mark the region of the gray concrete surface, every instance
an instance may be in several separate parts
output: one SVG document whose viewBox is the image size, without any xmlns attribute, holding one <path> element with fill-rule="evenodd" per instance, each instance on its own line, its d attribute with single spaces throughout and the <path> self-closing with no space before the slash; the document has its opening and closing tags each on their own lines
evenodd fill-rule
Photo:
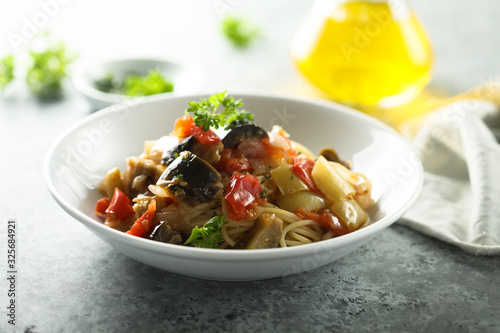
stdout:
<svg viewBox="0 0 500 333">
<path fill-rule="evenodd" d="M 39 103 L 33 100 L 20 83 L 0 99 L 0 150 L 2 158 L 0 165 L 1 271 L 6 273 L 6 220 L 15 217 L 18 222 L 18 237 L 17 326 L 8 325 L 6 317 L 6 278 L 0 280 L 0 332 L 168 332 L 172 331 L 243 332 L 249 331 L 270 332 L 500 332 L 500 257 L 473 257 L 452 246 L 396 224 L 350 255 L 334 263 L 304 274 L 257 282 L 228 283 L 197 280 L 158 270 L 128 258 L 101 241 L 62 211 L 50 197 L 43 180 L 41 166 L 48 147 L 64 129 L 90 112 L 89 104 L 69 87 L 64 99 L 56 103 Z M 222 40 L 216 28 L 218 17 L 214 11 L 215 1 L 180 5 L 179 14 L 168 10 L 173 2 L 145 1 L 140 3 L 88 1 L 84 3 L 70 2 L 62 7 L 47 26 L 76 46 L 82 56 L 95 57 L 128 53 L 149 53 L 182 56 L 200 62 L 208 71 L 207 90 L 262 90 L 311 95 L 312 91 L 295 73 L 288 58 L 287 44 L 295 28 L 311 2 L 220 1 L 256 18 L 265 33 L 259 43 L 246 52 L 235 51 Z M 494 0 L 476 2 L 450 0 L 442 1 L 420 0 L 412 2 L 433 40 L 436 53 L 434 84 L 455 93 L 500 73 L 499 2 Z M 2 37 L 19 28 L 23 17 L 29 17 L 41 9 L 36 1 L 31 7 L 1 4 Z M 4 37 L 0 44 L 9 53 L 9 44 Z M 189 15 L 200 25 L 189 24 Z"/>
</svg>

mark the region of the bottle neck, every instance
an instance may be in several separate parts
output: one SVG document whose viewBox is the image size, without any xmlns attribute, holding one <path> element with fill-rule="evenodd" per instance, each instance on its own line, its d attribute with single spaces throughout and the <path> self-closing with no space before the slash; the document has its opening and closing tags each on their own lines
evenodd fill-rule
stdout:
<svg viewBox="0 0 500 333">
<path fill-rule="evenodd" d="M 407 18 L 411 12 L 410 6 L 407 0 L 316 0 L 313 9 L 317 14 L 321 13 L 322 15 L 327 16 L 333 15 L 334 17 L 338 8 L 342 5 L 348 3 L 354 3 L 377 4 L 387 4 L 391 15 L 395 20 L 402 20 Z"/>
</svg>

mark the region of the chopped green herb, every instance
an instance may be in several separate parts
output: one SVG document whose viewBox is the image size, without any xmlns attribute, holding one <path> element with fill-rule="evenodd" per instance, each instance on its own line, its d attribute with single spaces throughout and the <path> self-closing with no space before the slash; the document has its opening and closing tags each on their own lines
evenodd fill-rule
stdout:
<svg viewBox="0 0 500 333">
<path fill-rule="evenodd" d="M 195 247 L 208 248 L 216 248 L 224 241 L 221 229 L 222 226 L 227 223 L 224 215 L 220 216 L 214 216 L 208 221 L 200 228 L 197 226 L 193 229 L 191 235 L 184 244 L 189 244 L 194 243 Z"/>
<path fill-rule="evenodd" d="M 268 166 L 269 170 L 272 170 L 272 166 Z"/>
<path fill-rule="evenodd" d="M 291 180 L 293 180 L 294 176 L 293 173 L 291 176 Z"/>
<path fill-rule="evenodd" d="M 0 90 L 4 90 L 7 85 L 14 79 L 14 60 L 12 54 L 0 59 Z"/>
<path fill-rule="evenodd" d="M 226 16 L 222 22 L 222 32 L 226 37 L 235 47 L 239 48 L 243 48 L 248 47 L 251 43 L 259 34 L 259 30 L 256 26 L 250 19 L 242 17 L 230 16 Z"/>
<path fill-rule="evenodd" d="M 260 181 L 260 184 L 262 184 L 267 180 L 265 179 L 264 179 Z"/>
<path fill-rule="evenodd" d="M 238 109 L 244 105 L 240 100 L 235 100 L 234 97 L 227 96 L 227 92 L 225 90 L 224 92 L 216 93 L 207 99 L 202 98 L 200 102 L 188 102 L 189 106 L 185 113 L 193 113 L 193 120 L 197 126 L 201 126 L 204 131 L 208 131 L 212 127 L 216 129 L 223 127 L 230 130 L 233 126 L 233 122 L 240 121 L 253 121 L 253 115 L 249 112 L 243 109 Z M 220 113 L 216 113 L 220 105 L 223 107 L 224 111 Z"/>
<path fill-rule="evenodd" d="M 264 177 L 268 179 L 270 179 L 272 177 L 271 174 L 266 174 Z"/>
<path fill-rule="evenodd" d="M 112 93 L 125 95 L 133 97 L 140 96 L 146 96 L 173 91 L 175 85 L 171 81 L 166 79 L 164 75 L 159 70 L 150 70 L 146 75 L 142 76 L 135 73 L 131 73 L 127 75 L 122 79 L 115 77 L 114 73 L 109 73 L 101 79 L 94 82 L 95 87 L 99 90 L 108 93 Z"/>
<path fill-rule="evenodd" d="M 114 91 L 119 84 L 114 74 L 110 72 L 108 72 L 105 76 L 98 80 L 94 81 L 94 84 L 97 89 L 103 92 L 109 93 Z"/>
<path fill-rule="evenodd" d="M 175 158 L 178 158 L 179 156 L 180 155 L 176 152 L 174 155 Z"/>
<path fill-rule="evenodd" d="M 123 84 L 124 86 L 124 94 L 128 96 L 146 96 L 173 91 L 174 86 L 173 83 L 165 78 L 162 73 L 157 70 L 150 70 L 146 76 L 141 76 L 133 74 L 126 77 Z"/>
<path fill-rule="evenodd" d="M 178 180 L 182 180 L 184 176 L 183 174 L 179 174 L 176 176 Z"/>
<path fill-rule="evenodd" d="M 264 198 L 266 197 L 266 191 L 264 188 L 261 193 L 261 196 L 259 197 Z"/>
</svg>

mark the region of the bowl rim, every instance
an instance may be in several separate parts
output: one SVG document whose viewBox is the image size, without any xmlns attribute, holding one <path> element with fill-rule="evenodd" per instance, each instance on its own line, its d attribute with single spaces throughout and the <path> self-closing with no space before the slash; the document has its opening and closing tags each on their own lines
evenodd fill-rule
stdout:
<svg viewBox="0 0 500 333">
<path fill-rule="evenodd" d="M 108 93 L 101 91 L 85 80 L 85 75 L 94 68 L 101 66 L 106 67 L 112 64 L 125 62 L 125 63 L 129 62 L 148 61 L 167 64 L 175 64 L 187 70 L 195 72 L 199 78 L 197 84 L 193 85 L 200 88 L 206 82 L 207 74 L 200 64 L 196 62 L 179 59 L 173 57 L 145 56 L 138 55 L 136 56 L 128 56 L 116 57 L 92 61 L 84 60 L 76 66 L 72 79 L 73 84 L 79 92 L 94 99 L 103 101 L 109 103 L 120 103 L 132 99 L 132 98 L 122 94 Z M 174 90 L 170 92 L 161 93 L 155 95 L 163 95 L 167 94 L 171 96 L 180 94 L 175 92 L 175 85 Z M 195 92 L 197 89 L 193 89 Z"/>
<path fill-rule="evenodd" d="M 266 249 L 247 250 L 194 248 L 152 241 L 148 239 L 133 236 L 109 227 L 95 220 L 72 206 L 64 198 L 57 190 L 51 178 L 51 165 L 52 159 L 60 143 L 68 137 L 81 126 L 97 118 L 103 117 L 109 113 L 115 112 L 128 107 L 127 101 L 104 108 L 81 119 L 65 130 L 52 144 L 46 153 L 43 165 L 43 175 L 50 193 L 55 200 L 68 214 L 93 231 L 102 233 L 121 243 L 140 249 L 182 258 L 195 257 L 200 260 L 234 261 L 238 260 L 255 261 L 307 256 L 331 248 L 342 247 L 363 240 L 368 240 L 379 232 L 397 221 L 414 203 L 420 194 L 423 184 L 423 167 L 415 148 L 411 143 L 386 124 L 362 112 L 340 104 L 316 98 L 303 97 L 282 93 L 251 91 L 235 91 L 231 95 L 244 100 L 250 98 L 282 99 L 294 102 L 310 103 L 331 109 L 335 112 L 352 115 L 360 118 L 383 130 L 406 145 L 409 151 L 416 154 L 415 176 L 418 177 L 416 189 L 404 205 L 377 221 L 363 228 L 351 233 L 331 239 L 293 247 Z M 160 94 L 144 97 L 136 106 L 143 104 L 153 104 L 159 101 L 174 99 L 197 99 L 210 96 L 210 91 L 186 95 L 170 95 Z"/>
</svg>

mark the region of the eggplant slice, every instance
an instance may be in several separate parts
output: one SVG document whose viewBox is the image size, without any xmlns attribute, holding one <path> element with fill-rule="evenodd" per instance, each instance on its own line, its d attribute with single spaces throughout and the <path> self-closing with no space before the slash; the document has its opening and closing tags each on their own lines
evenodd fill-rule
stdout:
<svg viewBox="0 0 500 333">
<path fill-rule="evenodd" d="M 206 145 L 199 143 L 193 135 L 187 137 L 172 148 L 163 152 L 162 157 L 161 163 L 165 165 L 169 165 L 171 163 L 184 151 L 188 151 L 198 156 L 203 159 L 210 164 L 216 164 L 220 159 L 220 152 L 223 148 L 222 142 Z"/>
<path fill-rule="evenodd" d="M 234 148 L 239 145 L 239 143 L 247 139 L 252 137 L 256 137 L 260 140 L 268 137 L 266 130 L 254 124 L 250 123 L 235 127 L 228 132 L 222 140 L 224 148 Z"/>
<path fill-rule="evenodd" d="M 209 203 L 222 188 L 223 186 L 221 182 L 222 177 L 212 166 L 201 158 L 188 151 L 184 151 L 171 163 L 163 173 L 157 182 L 156 185 L 166 190 L 172 196 L 180 202 L 184 203 L 189 206 L 193 206 L 204 203 Z"/>
<path fill-rule="evenodd" d="M 283 221 L 274 214 L 263 214 L 258 217 L 251 229 L 235 244 L 234 249 L 257 249 L 274 248 L 278 247 L 283 227 Z"/>
<path fill-rule="evenodd" d="M 193 135 L 186 137 L 185 139 L 181 141 L 175 146 L 168 150 L 165 150 L 162 155 L 162 164 L 166 164 L 167 165 L 174 161 L 179 155 L 181 153 L 184 151 L 188 151 L 192 152 L 194 147 L 198 142 Z"/>
<path fill-rule="evenodd" d="M 150 239 L 161 242 L 179 245 L 182 245 L 182 237 L 179 232 L 175 231 L 171 228 L 166 221 L 165 221 L 155 227 L 154 231 L 150 234 Z"/>
<path fill-rule="evenodd" d="M 348 169 L 350 169 L 350 164 L 340 158 L 339 157 L 336 151 L 332 148 L 323 148 L 319 153 L 319 155 L 324 157 L 328 161 L 339 163 L 346 167 Z"/>
</svg>

